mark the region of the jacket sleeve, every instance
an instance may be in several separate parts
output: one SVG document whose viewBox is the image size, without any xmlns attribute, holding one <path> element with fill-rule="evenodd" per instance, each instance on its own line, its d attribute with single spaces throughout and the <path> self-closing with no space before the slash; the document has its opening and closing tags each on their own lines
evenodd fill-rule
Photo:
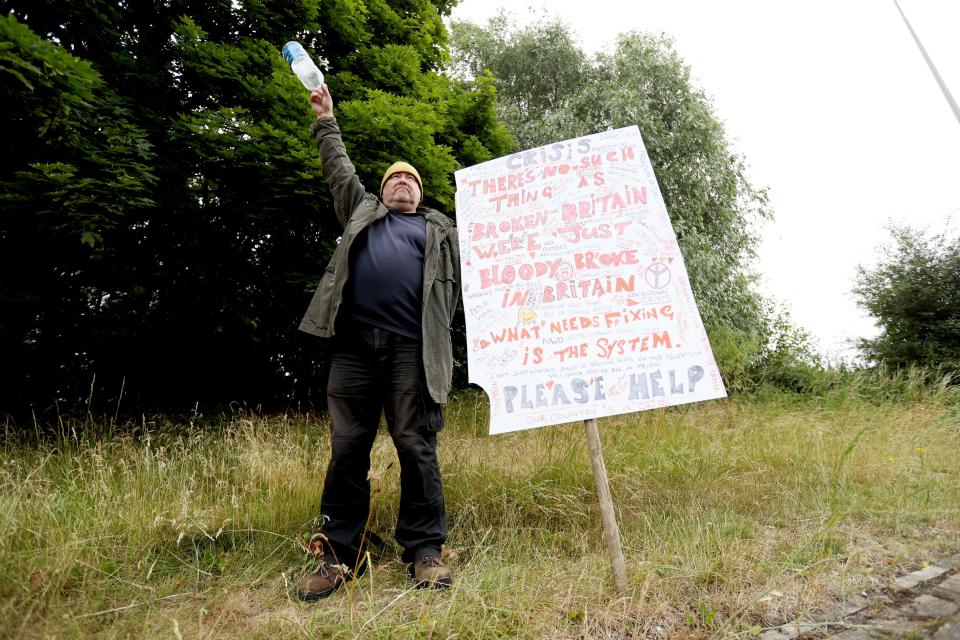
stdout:
<svg viewBox="0 0 960 640">
<path fill-rule="evenodd" d="M 448 326 L 452 326 L 458 307 L 462 302 L 461 297 L 461 268 L 457 227 L 453 226 L 449 229 L 447 237 L 450 247 L 450 253 L 452 264 L 455 283 L 453 293 L 453 299 L 450 306 L 449 313 L 450 314 Z"/>
<path fill-rule="evenodd" d="M 332 193 L 337 217 L 343 227 L 365 195 L 365 190 L 356 174 L 356 170 L 349 157 L 342 139 L 342 135 L 335 118 L 331 116 L 318 119 L 310 128 L 315 138 L 321 158 L 323 175 Z"/>
</svg>

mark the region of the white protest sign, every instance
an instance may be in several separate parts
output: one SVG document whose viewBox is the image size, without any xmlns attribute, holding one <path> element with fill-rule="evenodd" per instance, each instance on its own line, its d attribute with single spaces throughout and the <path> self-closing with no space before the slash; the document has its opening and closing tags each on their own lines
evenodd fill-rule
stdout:
<svg viewBox="0 0 960 640">
<path fill-rule="evenodd" d="M 723 397 L 725 392 L 690 286 L 681 253 L 638 128 L 634 126 L 552 144 L 456 171 L 456 203 L 462 266 L 462 289 L 466 319 L 469 379 L 485 389 L 490 401 L 490 433 L 500 433 Z"/>
</svg>

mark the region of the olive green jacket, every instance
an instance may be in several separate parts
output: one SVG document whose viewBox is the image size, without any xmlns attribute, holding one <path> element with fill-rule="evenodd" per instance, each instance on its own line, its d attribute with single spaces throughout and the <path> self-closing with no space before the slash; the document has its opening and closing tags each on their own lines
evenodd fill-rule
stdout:
<svg viewBox="0 0 960 640">
<path fill-rule="evenodd" d="M 352 245 L 362 230 L 387 214 L 388 210 L 375 194 L 365 191 L 348 156 L 335 117 L 325 117 L 317 120 L 310 128 L 316 139 L 322 162 L 322 171 L 332 193 L 337 217 L 345 229 L 299 327 L 303 331 L 322 337 L 333 337 L 336 317 L 342 301 L 343 289 L 349 275 L 349 255 Z M 421 208 L 427 222 L 423 272 L 422 313 L 422 352 L 428 390 L 435 402 L 446 403 L 451 386 L 453 361 L 450 329 L 460 296 L 460 268 L 458 239 L 454 221 L 434 209 Z"/>
</svg>

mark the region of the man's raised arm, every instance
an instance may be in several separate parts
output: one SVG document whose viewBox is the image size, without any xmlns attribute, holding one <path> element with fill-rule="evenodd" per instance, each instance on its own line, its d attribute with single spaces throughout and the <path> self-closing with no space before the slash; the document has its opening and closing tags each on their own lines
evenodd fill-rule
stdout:
<svg viewBox="0 0 960 640">
<path fill-rule="evenodd" d="M 333 101 L 327 85 L 323 84 L 320 88 L 310 93 L 310 106 L 317 118 L 311 129 L 317 143 L 321 158 L 323 175 L 332 192 L 336 214 L 341 225 L 345 225 L 349 217 L 363 198 L 365 190 L 356 174 L 355 168 L 349 158 L 342 140 L 341 133 L 333 113 Z"/>
</svg>

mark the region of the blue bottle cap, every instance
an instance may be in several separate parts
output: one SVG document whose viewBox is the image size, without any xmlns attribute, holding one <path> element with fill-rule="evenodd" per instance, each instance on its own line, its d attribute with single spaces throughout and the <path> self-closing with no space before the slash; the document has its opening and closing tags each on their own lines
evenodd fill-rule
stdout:
<svg viewBox="0 0 960 640">
<path fill-rule="evenodd" d="M 285 44 L 282 50 L 282 54 L 288 64 L 292 64 L 292 62 L 300 56 L 307 55 L 305 50 L 299 42 L 291 41 Z"/>
</svg>

